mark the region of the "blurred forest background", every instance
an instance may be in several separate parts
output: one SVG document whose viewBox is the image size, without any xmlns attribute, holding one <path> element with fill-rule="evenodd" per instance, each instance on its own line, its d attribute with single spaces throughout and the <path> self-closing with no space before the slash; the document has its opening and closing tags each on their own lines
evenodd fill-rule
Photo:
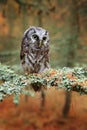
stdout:
<svg viewBox="0 0 87 130">
<path fill-rule="evenodd" d="M 67 66 L 68 67 L 81 66 L 85 66 L 87 63 L 87 0 L 0 0 L 0 62 L 5 64 L 10 65 L 19 69 L 20 63 L 20 47 L 23 34 L 26 29 L 30 26 L 40 26 L 44 28 L 49 31 L 50 37 L 50 58 L 51 66 L 55 68 Z M 28 115 L 38 111 L 36 109 L 38 105 L 39 98 L 34 99 L 30 97 L 30 104 L 33 104 L 31 105 L 27 104 L 27 107 L 26 106 L 22 100 L 20 108 L 12 105 L 13 105 L 9 99 L 7 103 L 3 103 L 4 107 L 0 106 L 2 108 L 3 112 L 1 112 L 0 119 L 1 119 L 0 122 L 7 123 L 8 127 L 12 126 L 12 130 L 14 130 L 13 128 L 13 127 L 18 125 L 18 129 L 14 129 L 19 130 L 19 127 L 21 130 L 25 130 L 29 129 L 29 123 L 34 127 L 35 121 L 38 125 L 39 123 L 37 122 L 41 121 L 41 117 L 39 117 L 37 121 L 38 112 L 34 117 L 33 115 L 34 120 Z M 46 118 L 50 117 L 50 115 L 54 115 L 52 120 L 54 120 L 53 124 L 55 125 L 55 121 L 54 118 L 61 110 L 63 108 L 62 112 L 64 116 L 68 115 L 67 113 L 69 112 L 71 101 L 71 92 L 61 93 L 60 90 L 58 95 L 58 91 L 52 91 L 48 92 L 47 109 L 47 114 L 49 113 Z M 81 97 L 81 95 L 76 95 L 72 93 L 72 94 L 74 98 L 73 102 L 74 106 L 74 111 L 78 111 L 77 112 L 77 122 L 73 123 L 77 126 L 79 130 L 86 130 L 87 128 L 87 96 L 85 97 Z M 69 118 L 71 125 L 68 130 L 72 129 L 76 129 L 72 125 L 72 119 L 70 120 Z M 64 129 L 66 130 L 64 124 L 60 122 L 61 126 L 64 126 Z M 53 109 L 50 109 L 49 104 L 51 104 Z M 3 121 L 1 118 L 4 114 L 5 115 Z M 26 120 L 30 118 L 32 121 L 30 122 Z M 25 122 L 25 126 L 24 126 L 20 124 L 24 124 L 20 122 Z M 73 108 L 71 112 L 71 113 L 76 116 L 75 113 L 73 114 Z M 57 119 L 56 124 L 59 125 Z M 50 113 L 49 112 L 49 109 L 52 110 Z M 16 115 L 18 120 L 16 122 Z M 44 123 L 44 127 L 46 127 L 46 124 Z M 54 110 L 56 111 L 57 110 L 59 112 L 54 112 Z M 78 107 L 76 109 L 76 103 Z M 32 111 L 33 106 L 35 107 Z M 0 128 L 2 128 L 1 125 L 0 123 Z M 51 100 L 49 102 L 49 99 L 53 99 Z M 53 112 L 55 115 L 51 114 Z M 58 114 L 58 119 L 60 118 Z M 6 125 L 6 130 L 8 130 Z M 55 103 L 52 105 L 52 102 Z M 7 115 L 6 116 L 6 111 L 7 111 Z M 48 124 L 51 121 L 49 120 Z M 20 114 L 19 110 L 21 110 Z M 9 109 L 12 108 L 12 110 Z M 23 127 L 23 129 L 20 128 Z M 66 98 L 65 96 L 66 93 Z M 58 98 L 56 97 L 59 96 Z M 74 100 L 76 99 L 77 101 Z M 25 114 L 24 112 L 25 109 Z M 10 117 L 9 115 L 10 112 Z M 43 116 L 42 119 L 43 121 Z M 11 120 L 14 119 L 13 121 Z M 45 129 L 48 130 L 50 129 Z M 35 106 L 34 105 L 35 102 Z M 30 113 L 29 112 L 30 109 Z M 35 129 L 36 130 L 36 126 Z"/>
<path fill-rule="evenodd" d="M 0 0 L 0 62 L 7 64 L 14 65 L 18 65 L 20 64 L 20 60 L 19 56 L 20 52 L 20 46 L 22 37 L 24 32 L 28 27 L 33 25 L 36 26 L 40 26 L 48 30 L 50 34 L 50 59 L 52 67 L 60 67 L 69 66 L 69 67 L 86 65 L 87 61 L 87 0 L 37 0 Z"/>
</svg>

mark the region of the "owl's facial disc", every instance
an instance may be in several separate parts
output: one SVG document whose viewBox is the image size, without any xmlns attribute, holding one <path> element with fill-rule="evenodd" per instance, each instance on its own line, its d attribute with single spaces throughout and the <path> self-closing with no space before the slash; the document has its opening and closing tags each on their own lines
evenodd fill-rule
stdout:
<svg viewBox="0 0 87 130">
<path fill-rule="evenodd" d="M 31 36 L 32 42 L 33 44 L 31 45 L 35 48 L 40 49 L 47 46 L 47 43 L 48 37 L 47 33 L 42 32 L 38 31 L 39 32 L 34 32 Z"/>
</svg>

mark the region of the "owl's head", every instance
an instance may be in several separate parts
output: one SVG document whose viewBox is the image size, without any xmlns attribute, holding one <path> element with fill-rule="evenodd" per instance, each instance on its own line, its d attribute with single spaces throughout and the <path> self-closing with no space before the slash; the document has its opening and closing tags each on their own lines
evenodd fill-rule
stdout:
<svg viewBox="0 0 87 130">
<path fill-rule="evenodd" d="M 49 46 L 49 35 L 48 31 L 40 27 L 35 27 L 33 26 L 29 28 L 24 32 L 24 38 L 26 38 L 28 44 L 32 47 L 36 49 L 39 49 Z"/>
</svg>

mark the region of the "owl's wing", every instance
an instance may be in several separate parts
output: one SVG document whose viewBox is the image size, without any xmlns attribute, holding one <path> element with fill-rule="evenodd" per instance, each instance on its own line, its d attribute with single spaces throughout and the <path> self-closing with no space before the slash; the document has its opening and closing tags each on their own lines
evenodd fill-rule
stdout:
<svg viewBox="0 0 87 130">
<path fill-rule="evenodd" d="M 24 51 L 23 44 L 24 46 L 24 39 L 23 37 L 21 44 L 21 48 L 20 55 L 20 59 L 23 60 L 25 56 Z"/>
</svg>

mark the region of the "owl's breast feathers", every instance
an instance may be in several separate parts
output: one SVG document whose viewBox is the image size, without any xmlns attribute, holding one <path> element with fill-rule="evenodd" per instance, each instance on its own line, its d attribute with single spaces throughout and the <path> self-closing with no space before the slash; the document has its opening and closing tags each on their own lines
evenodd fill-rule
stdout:
<svg viewBox="0 0 87 130">
<path fill-rule="evenodd" d="M 32 72 L 36 73 L 40 72 L 47 68 L 49 68 L 49 48 L 44 48 L 46 49 L 31 49 L 26 53 L 22 54 L 23 58 L 22 56 L 23 60 L 22 58 L 22 65 L 24 69 L 25 70 L 29 72 L 30 73 L 34 73 Z"/>
<path fill-rule="evenodd" d="M 31 51 L 27 54 L 29 62 L 30 61 L 33 65 L 36 64 L 40 64 L 43 60 L 45 62 L 46 57 L 48 57 L 49 52 L 49 48 L 45 48 L 47 49 L 40 49 L 42 50 L 38 49 L 31 49 Z"/>
</svg>

